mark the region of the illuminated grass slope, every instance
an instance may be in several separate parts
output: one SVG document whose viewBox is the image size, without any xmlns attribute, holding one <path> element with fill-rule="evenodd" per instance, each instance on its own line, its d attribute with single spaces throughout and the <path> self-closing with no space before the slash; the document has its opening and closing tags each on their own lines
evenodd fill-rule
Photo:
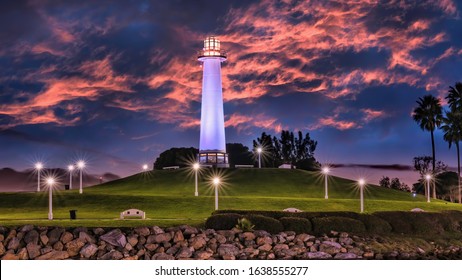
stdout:
<svg viewBox="0 0 462 280">
<path fill-rule="evenodd" d="M 77 190 L 55 192 L 53 200 L 54 221 L 47 221 L 48 205 L 48 196 L 46 192 L 36 193 L 0 193 L 0 225 L 25 224 L 75 226 L 79 225 L 92 226 L 132 226 L 146 224 L 155 224 L 164 226 L 188 223 L 194 225 L 202 223 L 214 210 L 214 194 L 210 181 L 215 174 L 209 169 L 199 175 L 199 197 L 194 197 L 194 172 L 185 169 L 181 170 L 172 170 L 152 171 L 138 174 L 94 187 L 84 189 L 84 193 L 80 195 Z M 359 191 L 354 181 L 333 176 L 329 177 L 329 200 L 324 200 L 324 177 L 318 173 L 299 170 L 271 169 L 224 169 L 218 171 L 223 182 L 219 197 L 219 209 L 280 210 L 293 207 L 306 211 L 359 211 Z M 461 205 L 435 200 L 428 204 L 422 196 L 413 197 L 408 193 L 369 185 L 365 192 L 365 212 L 400 210 L 407 211 L 418 207 L 427 211 L 462 210 Z M 130 208 L 137 208 L 146 212 L 147 220 L 118 220 L 120 212 Z M 69 212 L 72 208 L 77 210 L 77 220 L 69 221 Z"/>
</svg>

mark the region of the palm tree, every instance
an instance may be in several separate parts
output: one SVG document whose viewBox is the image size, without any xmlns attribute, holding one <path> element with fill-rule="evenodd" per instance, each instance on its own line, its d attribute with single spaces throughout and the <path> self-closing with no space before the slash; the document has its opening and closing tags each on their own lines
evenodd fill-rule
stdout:
<svg viewBox="0 0 462 280">
<path fill-rule="evenodd" d="M 427 95 L 422 98 L 422 97 L 417 101 L 418 107 L 415 108 L 413 112 L 413 118 L 419 125 L 422 130 L 430 131 L 431 135 L 432 147 L 432 170 L 435 171 L 436 160 L 435 155 L 435 150 L 434 133 L 435 129 L 439 127 L 441 123 L 442 119 L 442 108 L 440 100 L 431 95 Z M 436 198 L 436 191 L 435 184 L 433 184 L 433 198 Z"/>
<path fill-rule="evenodd" d="M 460 162 L 460 149 L 459 142 L 462 141 L 462 114 L 454 108 L 450 111 L 446 112 L 446 117 L 443 118 L 443 124 L 441 127 L 444 133 L 444 140 L 449 143 L 449 147 L 450 149 L 453 142 L 456 146 L 458 165 L 458 199 L 459 203 L 462 203 L 461 198 L 461 182 L 460 177 L 461 173 Z"/>
<path fill-rule="evenodd" d="M 457 82 L 455 85 L 455 87 L 450 86 L 447 97 L 446 98 L 448 101 L 449 105 L 451 109 L 457 109 L 462 110 L 462 84 L 461 82 Z"/>
</svg>

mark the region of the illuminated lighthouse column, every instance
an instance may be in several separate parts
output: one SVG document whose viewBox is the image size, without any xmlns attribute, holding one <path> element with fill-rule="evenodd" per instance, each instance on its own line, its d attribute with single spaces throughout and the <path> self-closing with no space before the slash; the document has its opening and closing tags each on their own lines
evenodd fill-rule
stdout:
<svg viewBox="0 0 462 280">
<path fill-rule="evenodd" d="M 201 116 L 200 141 L 199 154 L 199 161 L 201 165 L 221 167 L 229 167 L 226 149 L 223 104 L 221 72 L 221 63 L 226 60 L 226 54 L 220 48 L 220 43 L 217 37 L 211 36 L 204 39 L 204 47 L 197 59 L 203 63 L 202 97 Z"/>
</svg>

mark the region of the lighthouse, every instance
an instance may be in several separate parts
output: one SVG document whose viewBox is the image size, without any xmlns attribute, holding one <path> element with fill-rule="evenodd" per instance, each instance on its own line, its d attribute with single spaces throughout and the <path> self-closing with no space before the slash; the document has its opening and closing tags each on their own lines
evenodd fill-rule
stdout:
<svg viewBox="0 0 462 280">
<path fill-rule="evenodd" d="M 198 59 L 202 64 L 203 73 L 202 86 L 201 121 L 200 132 L 199 161 L 200 165 L 220 167 L 229 167 L 228 158 L 226 151 L 223 102 L 221 71 L 221 63 L 225 61 L 227 57 L 224 51 L 220 47 L 220 42 L 216 36 L 208 36 L 204 41 L 204 48 L 199 52 Z"/>
</svg>

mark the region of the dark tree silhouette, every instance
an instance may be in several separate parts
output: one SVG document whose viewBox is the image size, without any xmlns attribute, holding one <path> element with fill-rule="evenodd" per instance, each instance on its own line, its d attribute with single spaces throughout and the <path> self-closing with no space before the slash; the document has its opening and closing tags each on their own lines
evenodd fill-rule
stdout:
<svg viewBox="0 0 462 280">
<path fill-rule="evenodd" d="M 436 163 L 434 133 L 435 129 L 439 127 L 442 121 L 442 108 L 440 100 L 431 95 L 427 95 L 417 101 L 418 106 L 414 109 L 413 114 L 413 118 L 419 125 L 422 130 L 426 131 L 430 131 L 431 136 L 432 148 L 432 170 L 434 173 Z M 433 183 L 433 198 L 436 198 L 436 189 Z"/>
</svg>

